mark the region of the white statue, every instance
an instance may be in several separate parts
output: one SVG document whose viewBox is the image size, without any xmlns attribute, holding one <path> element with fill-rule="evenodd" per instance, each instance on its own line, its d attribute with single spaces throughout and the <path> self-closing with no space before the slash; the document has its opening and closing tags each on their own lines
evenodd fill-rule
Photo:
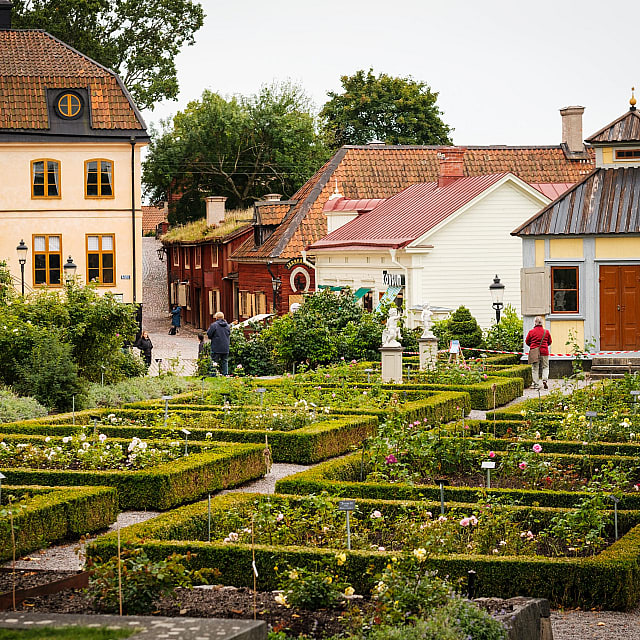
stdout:
<svg viewBox="0 0 640 640">
<path fill-rule="evenodd" d="M 389 309 L 389 313 L 385 328 L 382 334 L 382 347 L 400 347 L 401 345 L 399 341 L 398 341 L 401 336 L 399 324 L 400 319 L 397 307 L 393 306 Z"/>
<path fill-rule="evenodd" d="M 422 338 L 433 338 L 434 336 L 431 330 L 432 324 L 432 318 L 433 314 L 429 302 L 423 306 L 421 314 L 421 321 L 423 325 L 423 331 Z"/>
</svg>

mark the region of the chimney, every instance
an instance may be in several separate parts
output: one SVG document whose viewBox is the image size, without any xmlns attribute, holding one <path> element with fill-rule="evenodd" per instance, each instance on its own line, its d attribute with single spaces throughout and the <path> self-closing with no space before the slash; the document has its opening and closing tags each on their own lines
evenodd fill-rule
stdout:
<svg viewBox="0 0 640 640">
<path fill-rule="evenodd" d="M 11 29 L 11 24 L 12 0 L 0 0 L 0 29 Z"/>
<path fill-rule="evenodd" d="M 206 204 L 206 218 L 207 226 L 219 226 L 224 221 L 225 215 L 225 207 L 226 197 L 218 196 L 210 196 L 205 198 Z"/>
<path fill-rule="evenodd" d="M 270 193 L 263 196 L 262 201 L 269 202 L 278 202 L 281 200 L 282 194 L 272 193 Z"/>
<path fill-rule="evenodd" d="M 562 143 L 566 144 L 569 152 L 575 153 L 584 151 L 582 127 L 582 118 L 585 108 L 581 106 L 571 106 L 560 109 L 562 121 Z"/>
<path fill-rule="evenodd" d="M 447 147 L 438 152 L 438 157 L 440 164 L 440 168 L 438 182 L 438 187 L 444 187 L 458 179 L 464 177 L 464 154 L 467 148 L 461 147 Z"/>
</svg>

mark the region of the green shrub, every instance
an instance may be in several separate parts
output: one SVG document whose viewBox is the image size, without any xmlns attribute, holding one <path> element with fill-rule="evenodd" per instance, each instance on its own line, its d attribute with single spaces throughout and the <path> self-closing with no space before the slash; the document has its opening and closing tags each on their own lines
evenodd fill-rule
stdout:
<svg viewBox="0 0 640 640">
<path fill-rule="evenodd" d="M 458 339 L 462 348 L 476 348 L 482 346 L 482 332 L 477 322 L 468 309 L 461 305 L 452 315 L 449 319 L 449 330 L 453 339 Z"/>
<path fill-rule="evenodd" d="M 0 423 L 27 420 L 34 418 L 42 417 L 47 415 L 47 409 L 38 402 L 35 398 L 18 396 L 10 389 L 6 387 L 0 387 Z"/>
<path fill-rule="evenodd" d="M 25 362 L 20 366 L 14 385 L 17 391 L 25 395 L 29 394 L 34 396 L 36 400 L 50 409 L 64 411 L 71 408 L 73 395 L 82 395 L 84 388 L 84 382 L 78 377 L 78 368 L 72 357 L 72 346 L 60 340 L 58 331 L 53 330 L 48 332 L 41 331 L 37 335 L 31 352 Z"/>
<path fill-rule="evenodd" d="M 256 324 L 250 327 L 250 332 L 247 336 L 242 328 L 233 329 L 230 337 L 229 370 L 234 371 L 238 364 L 242 365 L 246 375 L 251 376 L 257 376 L 272 375 L 279 372 L 272 358 L 272 354 L 264 340 L 263 335 L 264 325 Z"/>
<path fill-rule="evenodd" d="M 86 398 L 82 404 L 82 408 L 101 407 L 119 407 L 127 403 L 137 402 L 155 398 L 159 398 L 163 395 L 177 395 L 193 387 L 194 383 L 182 377 L 167 374 L 155 377 L 134 378 L 109 385 L 93 384 L 89 386 Z M 76 408 L 81 406 L 79 403 Z"/>
<path fill-rule="evenodd" d="M 335 607 L 343 598 L 344 593 L 350 586 L 340 580 L 335 565 L 335 561 L 328 561 L 322 564 L 318 563 L 314 568 L 298 567 L 279 572 L 280 576 L 278 586 L 283 592 L 281 599 L 286 605 L 315 612 L 318 609 Z M 346 561 L 346 554 L 341 555 Z"/>
<path fill-rule="evenodd" d="M 487 348 L 493 350 L 498 350 L 516 352 L 522 351 L 523 345 L 523 323 L 522 319 L 511 305 L 507 305 L 504 310 L 499 323 L 493 325 L 486 331 L 484 341 Z"/>
<path fill-rule="evenodd" d="M 99 609 L 107 613 L 119 613 L 120 591 L 122 596 L 122 613 L 126 615 L 147 614 L 151 612 L 154 601 L 160 597 L 173 596 L 177 587 L 189 588 L 193 587 L 192 574 L 183 563 L 189 556 L 175 553 L 163 560 L 153 561 L 146 555 L 144 549 L 125 546 L 122 551 L 120 560 L 115 556 L 103 562 L 99 559 L 93 560 L 88 564 L 92 572 L 89 581 L 88 594 Z"/>
</svg>

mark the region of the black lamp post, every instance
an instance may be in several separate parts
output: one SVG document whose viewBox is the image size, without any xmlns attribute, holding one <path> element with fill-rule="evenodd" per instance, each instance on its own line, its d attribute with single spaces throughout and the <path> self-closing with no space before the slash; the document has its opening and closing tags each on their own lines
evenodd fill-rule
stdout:
<svg viewBox="0 0 640 640">
<path fill-rule="evenodd" d="M 165 253 L 165 248 L 166 247 L 162 246 L 155 250 L 157 254 L 159 261 L 163 262 Z"/>
<path fill-rule="evenodd" d="M 64 271 L 64 278 L 66 283 L 69 284 L 73 279 L 76 273 L 77 266 L 72 259 L 70 255 L 63 267 Z"/>
<path fill-rule="evenodd" d="M 501 283 L 497 273 L 492 283 L 489 287 L 492 299 L 492 306 L 496 313 L 496 323 L 499 323 L 501 311 L 504 306 L 503 300 L 505 285 Z"/>
<path fill-rule="evenodd" d="M 23 239 L 22 238 L 19 244 L 16 249 L 18 254 L 18 258 L 21 269 L 21 293 L 24 298 L 25 292 L 25 282 L 24 271 L 25 267 L 28 248 Z"/>
</svg>

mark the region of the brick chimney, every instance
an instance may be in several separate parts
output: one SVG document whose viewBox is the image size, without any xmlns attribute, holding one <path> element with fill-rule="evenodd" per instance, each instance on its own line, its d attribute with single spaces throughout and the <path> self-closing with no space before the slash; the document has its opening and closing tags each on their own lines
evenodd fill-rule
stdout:
<svg viewBox="0 0 640 640">
<path fill-rule="evenodd" d="M 263 201 L 270 202 L 278 202 L 281 200 L 282 194 L 272 193 L 268 193 L 263 196 L 261 200 Z"/>
<path fill-rule="evenodd" d="M 225 207 L 226 197 L 218 196 L 210 196 L 205 198 L 206 204 L 206 216 L 207 226 L 219 226 L 224 221 L 225 215 Z"/>
<path fill-rule="evenodd" d="M 581 106 L 568 106 L 560 110 L 562 121 L 562 143 L 566 144 L 569 152 L 574 153 L 584 151 L 582 124 L 582 118 L 585 108 Z"/>
<path fill-rule="evenodd" d="M 0 0 L 0 30 L 11 29 L 11 24 L 12 0 Z"/>
<path fill-rule="evenodd" d="M 438 183 L 438 187 L 444 187 L 458 179 L 464 177 L 464 154 L 467 148 L 461 147 L 447 147 L 438 152 L 438 157 L 440 164 Z"/>
</svg>

